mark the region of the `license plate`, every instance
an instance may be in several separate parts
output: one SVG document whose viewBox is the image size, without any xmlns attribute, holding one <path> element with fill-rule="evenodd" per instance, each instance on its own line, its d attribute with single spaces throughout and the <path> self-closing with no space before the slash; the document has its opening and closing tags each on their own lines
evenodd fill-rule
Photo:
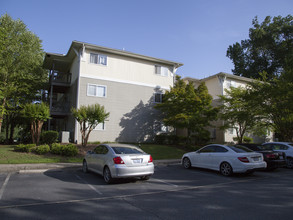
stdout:
<svg viewBox="0 0 293 220">
<path fill-rule="evenodd" d="M 142 159 L 133 159 L 133 163 L 141 163 L 142 161 Z"/>
<path fill-rule="evenodd" d="M 259 161 L 260 157 L 252 157 L 253 161 Z"/>
</svg>

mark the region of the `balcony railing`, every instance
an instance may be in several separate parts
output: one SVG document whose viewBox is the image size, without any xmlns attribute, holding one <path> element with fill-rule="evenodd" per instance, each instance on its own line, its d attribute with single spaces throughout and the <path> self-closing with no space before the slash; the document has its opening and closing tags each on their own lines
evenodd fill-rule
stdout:
<svg viewBox="0 0 293 220">
<path fill-rule="evenodd" d="M 50 83 L 65 84 L 69 84 L 70 86 L 72 74 L 70 73 L 57 72 L 53 72 L 50 76 Z"/>
<path fill-rule="evenodd" d="M 70 109 L 71 105 L 70 102 L 52 102 L 52 105 L 50 111 L 51 115 L 66 115 L 70 114 Z"/>
</svg>

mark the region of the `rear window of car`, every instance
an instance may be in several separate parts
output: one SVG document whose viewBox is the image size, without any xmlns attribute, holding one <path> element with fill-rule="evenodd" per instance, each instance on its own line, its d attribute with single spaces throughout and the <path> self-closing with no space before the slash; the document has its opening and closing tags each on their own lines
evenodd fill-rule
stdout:
<svg viewBox="0 0 293 220">
<path fill-rule="evenodd" d="M 238 146 L 240 145 L 236 146 L 229 146 L 229 148 L 230 148 L 237 153 L 240 153 L 253 152 L 253 151 L 243 146 Z"/>
<path fill-rule="evenodd" d="M 140 150 L 136 148 L 126 147 L 112 147 L 112 148 L 116 154 L 142 154 L 145 153 Z"/>
</svg>

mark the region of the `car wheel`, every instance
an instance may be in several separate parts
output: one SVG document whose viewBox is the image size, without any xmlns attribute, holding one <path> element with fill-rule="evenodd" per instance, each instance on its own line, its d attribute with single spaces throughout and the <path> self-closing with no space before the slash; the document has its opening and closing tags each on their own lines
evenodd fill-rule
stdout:
<svg viewBox="0 0 293 220">
<path fill-rule="evenodd" d="M 183 160 L 182 164 L 184 168 L 189 169 L 191 167 L 191 163 L 189 158 L 185 157 Z"/>
<path fill-rule="evenodd" d="M 88 168 L 86 160 L 83 161 L 83 165 L 82 169 L 84 173 L 88 173 Z"/>
<path fill-rule="evenodd" d="M 286 161 L 287 168 L 288 168 L 292 169 L 293 167 L 293 158 L 287 158 Z"/>
<path fill-rule="evenodd" d="M 139 179 L 143 180 L 149 180 L 150 178 L 150 176 L 144 176 Z"/>
<path fill-rule="evenodd" d="M 107 167 L 105 167 L 104 170 L 103 174 L 104 180 L 106 183 L 110 183 L 114 180 L 112 178 L 110 169 Z"/>
<path fill-rule="evenodd" d="M 228 162 L 223 162 L 220 166 L 220 173 L 225 176 L 229 176 L 232 175 L 233 171 L 233 170 L 231 166 Z"/>
</svg>

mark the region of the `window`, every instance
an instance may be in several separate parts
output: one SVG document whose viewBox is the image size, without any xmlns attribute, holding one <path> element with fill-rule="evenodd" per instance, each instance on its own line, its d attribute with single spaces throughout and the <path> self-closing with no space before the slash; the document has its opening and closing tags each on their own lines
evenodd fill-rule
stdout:
<svg viewBox="0 0 293 220">
<path fill-rule="evenodd" d="M 100 123 L 93 129 L 96 130 L 105 130 L 105 122 L 101 123 Z"/>
<path fill-rule="evenodd" d="M 234 128 L 229 128 L 228 130 L 229 134 L 233 135 L 234 133 Z"/>
<path fill-rule="evenodd" d="M 232 87 L 236 87 L 236 82 L 231 80 L 227 80 L 227 86 L 228 88 Z"/>
<path fill-rule="evenodd" d="M 91 53 L 90 56 L 90 63 L 105 65 L 107 65 L 107 56 L 104 55 Z"/>
<path fill-rule="evenodd" d="M 101 123 L 100 122 L 97 126 L 92 129 L 94 130 L 105 130 L 105 122 Z M 88 124 L 86 121 L 86 125 L 88 128 Z"/>
<path fill-rule="evenodd" d="M 168 76 L 168 68 L 166 67 L 161 66 L 157 65 L 155 67 L 155 74 L 163 76 Z"/>
<path fill-rule="evenodd" d="M 210 153 L 215 151 L 214 148 L 214 146 L 208 146 L 204 148 L 199 151 L 199 153 Z"/>
<path fill-rule="evenodd" d="M 228 152 L 228 150 L 223 147 L 219 146 L 215 146 L 214 148 L 215 152 L 220 153 Z"/>
<path fill-rule="evenodd" d="M 97 154 L 107 154 L 109 150 L 108 149 L 106 146 L 102 145 L 99 146 L 94 149 L 94 152 Z"/>
<path fill-rule="evenodd" d="M 121 147 L 116 146 L 112 147 L 112 148 L 116 154 L 143 154 L 143 152 L 138 149 L 130 147 Z"/>
<path fill-rule="evenodd" d="M 102 97 L 106 97 L 106 86 L 99 85 L 89 84 L 88 83 L 87 95 L 90 96 Z"/>
<path fill-rule="evenodd" d="M 163 93 L 158 92 L 160 93 L 155 93 L 154 96 L 154 102 L 157 103 L 162 103 L 163 99 Z"/>
<path fill-rule="evenodd" d="M 245 147 L 240 145 L 235 145 L 237 146 L 227 146 L 237 153 L 240 153 L 253 152 L 253 151 Z"/>
</svg>

